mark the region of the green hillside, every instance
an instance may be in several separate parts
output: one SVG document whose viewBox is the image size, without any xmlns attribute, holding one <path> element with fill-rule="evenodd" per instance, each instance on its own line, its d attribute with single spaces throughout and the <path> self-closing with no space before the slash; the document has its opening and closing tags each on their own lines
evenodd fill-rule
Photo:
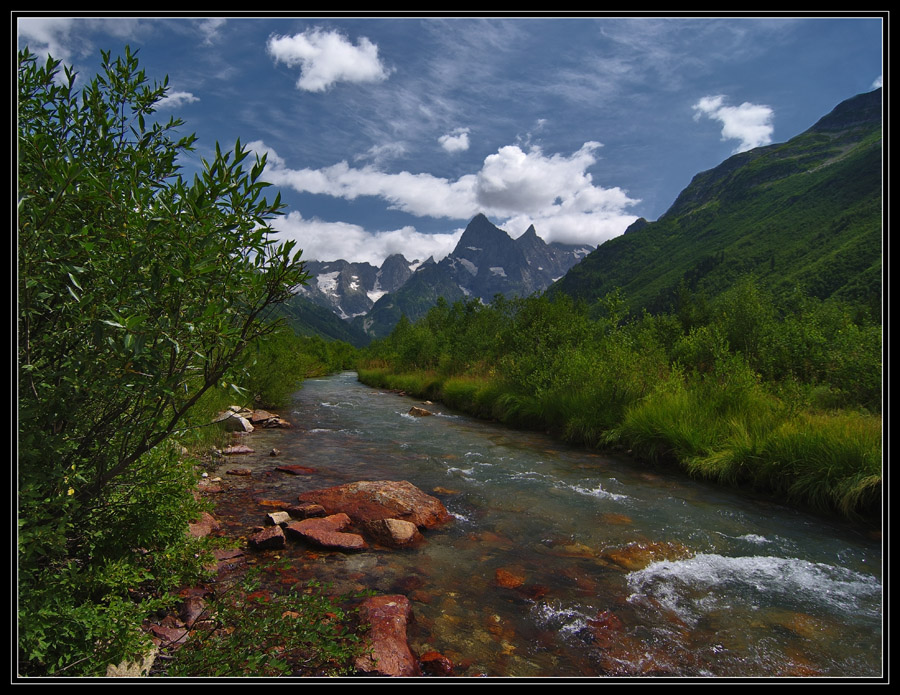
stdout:
<svg viewBox="0 0 900 695">
<path fill-rule="evenodd" d="M 763 147 L 735 155 L 714 169 L 698 174 L 659 221 L 636 225 L 627 233 L 603 244 L 576 266 L 549 291 L 591 301 L 621 287 L 631 309 L 659 311 L 670 307 L 681 285 L 708 299 L 718 296 L 743 275 L 752 274 L 778 297 L 798 286 L 817 298 L 837 297 L 865 305 L 876 317 L 881 313 L 882 160 L 881 89 L 848 99 L 807 131 L 785 143 Z"/>
<path fill-rule="evenodd" d="M 358 347 L 368 344 L 370 338 L 352 324 L 341 319 L 330 310 L 315 303 L 299 295 L 295 295 L 275 309 L 276 316 L 284 317 L 288 326 L 299 336 L 318 336 L 328 340 L 342 341 Z"/>
</svg>

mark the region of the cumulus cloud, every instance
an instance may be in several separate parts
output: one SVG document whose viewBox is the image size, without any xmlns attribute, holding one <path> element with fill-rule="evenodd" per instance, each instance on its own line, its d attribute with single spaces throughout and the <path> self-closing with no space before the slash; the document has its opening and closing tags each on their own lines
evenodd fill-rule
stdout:
<svg viewBox="0 0 900 695">
<path fill-rule="evenodd" d="M 430 255 L 439 260 L 454 250 L 462 234 L 462 229 L 442 234 L 429 234 L 418 232 L 412 225 L 395 230 L 371 232 L 358 225 L 342 222 L 327 222 L 315 218 L 306 219 L 298 211 L 293 211 L 275 223 L 280 238 L 296 240 L 299 247 L 303 249 L 303 258 L 311 260 L 333 260 L 342 259 L 354 262 L 368 262 L 379 267 L 390 254 L 401 253 L 409 260 L 426 260 Z"/>
<path fill-rule="evenodd" d="M 485 213 L 514 235 L 521 234 L 531 223 L 546 240 L 595 245 L 620 234 L 636 217 L 627 213 L 626 209 L 638 202 L 618 187 L 606 188 L 595 185 L 587 169 L 597 161 L 596 152 L 602 145 L 593 141 L 586 143 L 572 155 L 546 155 L 536 146 L 526 152 L 514 145 L 506 146 L 486 158 L 478 172 L 450 180 L 425 173 L 387 173 L 372 166 L 352 167 L 345 162 L 318 169 L 291 169 L 277 153 L 259 140 L 248 145 L 260 154 L 268 152 L 268 164 L 264 177 L 271 183 L 307 193 L 322 194 L 351 200 L 361 196 L 375 196 L 387 201 L 391 207 L 418 216 L 467 220 L 479 212 Z"/>
<path fill-rule="evenodd" d="M 453 131 L 440 137 L 439 142 L 444 150 L 451 153 L 468 150 L 470 145 L 468 136 L 469 132 L 469 128 L 458 128 Z"/>
<path fill-rule="evenodd" d="M 189 92 L 181 91 L 170 91 L 166 96 L 159 101 L 156 106 L 157 110 L 166 109 L 174 109 L 188 103 L 199 101 L 199 98 Z"/>
<path fill-rule="evenodd" d="M 722 123 L 722 140 L 736 139 L 740 141 L 734 152 L 740 152 L 771 143 L 774 129 L 773 123 L 774 112 L 770 107 L 746 102 L 737 107 L 725 105 L 725 95 L 702 97 L 693 107 L 696 121 L 704 116 Z"/>
<path fill-rule="evenodd" d="M 345 35 L 337 31 L 327 31 L 317 28 L 290 36 L 270 36 L 267 45 L 268 53 L 278 62 L 283 62 L 289 67 L 300 66 L 301 74 L 296 84 L 299 89 L 315 92 L 323 92 L 337 82 L 361 83 L 381 81 L 387 78 L 390 71 L 383 65 L 378 56 L 378 47 L 366 37 L 361 37 L 355 46 Z"/>
<path fill-rule="evenodd" d="M 883 85 L 883 77 L 884 76 L 880 75 L 873 81 L 872 88 L 873 89 L 881 88 Z"/>
</svg>

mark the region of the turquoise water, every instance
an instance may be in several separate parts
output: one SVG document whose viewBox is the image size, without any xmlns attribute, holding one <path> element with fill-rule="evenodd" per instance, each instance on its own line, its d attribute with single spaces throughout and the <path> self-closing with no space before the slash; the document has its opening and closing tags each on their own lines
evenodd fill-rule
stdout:
<svg viewBox="0 0 900 695">
<path fill-rule="evenodd" d="M 351 555 L 315 552 L 294 545 L 279 554 L 294 563 L 284 582 L 315 577 L 342 593 L 366 588 L 409 596 L 414 610 L 409 642 L 416 653 L 438 650 L 454 662 L 457 675 L 518 676 L 879 676 L 882 672 L 882 545 L 864 532 L 614 456 L 566 447 L 542 435 L 511 430 L 431 406 L 437 417 L 414 418 L 406 413 L 416 400 L 362 386 L 353 372 L 306 382 L 285 414 L 295 429 L 258 431 L 244 438 L 258 453 L 231 458 L 220 468 L 249 467 L 255 472 L 248 479 L 222 475 L 235 489 L 221 495 L 218 513 L 229 533 L 244 534 L 266 514 L 258 499 L 294 500 L 303 491 L 360 480 L 405 480 L 441 499 L 454 518 L 446 527 L 426 532 L 426 544 L 414 550 L 373 550 Z M 294 476 L 273 472 L 276 462 L 300 464 L 318 469 L 314 475 Z M 272 446 L 283 451 L 277 460 L 267 455 Z"/>
</svg>

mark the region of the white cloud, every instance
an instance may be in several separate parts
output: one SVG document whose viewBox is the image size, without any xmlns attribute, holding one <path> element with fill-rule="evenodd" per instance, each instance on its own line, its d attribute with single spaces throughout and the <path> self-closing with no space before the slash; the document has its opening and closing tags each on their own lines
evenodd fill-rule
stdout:
<svg viewBox="0 0 900 695">
<path fill-rule="evenodd" d="M 606 188 L 594 184 L 587 168 L 594 164 L 599 143 L 588 142 L 570 156 L 558 155 L 546 156 L 538 147 L 525 152 L 516 146 L 506 146 L 486 158 L 480 170 L 452 181 L 425 173 L 388 173 L 371 166 L 355 168 L 344 162 L 320 169 L 290 169 L 282 157 L 258 140 L 248 146 L 255 151 L 268 154 L 268 165 L 263 178 L 276 185 L 289 187 L 300 192 L 329 195 L 351 200 L 361 196 L 380 197 L 392 207 L 416 215 L 465 221 L 482 211 L 514 235 L 522 234 L 532 222 L 545 240 L 595 245 L 620 234 L 636 217 L 625 210 L 638 202 L 618 187 Z M 417 249 L 427 249 L 423 239 L 434 239 L 432 234 L 405 240 Z M 331 260 L 341 256 L 317 255 L 316 259 Z M 416 250 L 420 256 L 432 255 L 434 251 Z M 382 242 L 395 237 L 379 237 Z M 399 244 L 396 249 L 410 248 Z"/>
<path fill-rule="evenodd" d="M 873 81 L 872 88 L 873 89 L 881 88 L 883 85 L 883 77 L 884 76 L 880 75 Z"/>
<path fill-rule="evenodd" d="M 199 98 L 188 92 L 180 91 L 170 92 L 166 96 L 159 101 L 156 106 L 157 109 L 165 109 L 169 108 L 174 109 L 188 103 L 199 101 Z"/>
<path fill-rule="evenodd" d="M 329 222 L 316 219 L 305 219 L 299 212 L 293 211 L 274 224 L 281 239 L 295 239 L 303 252 L 302 258 L 309 260 L 333 260 L 342 259 L 354 262 L 368 262 L 379 267 L 386 257 L 395 253 L 401 253 L 409 260 L 424 260 L 431 256 L 439 260 L 451 252 L 455 247 L 462 233 L 462 229 L 443 234 L 424 234 L 409 226 L 395 230 L 376 232 L 369 232 L 357 225 L 341 222 Z"/>
<path fill-rule="evenodd" d="M 391 207 L 418 216 L 459 219 L 476 214 L 478 210 L 472 190 L 475 182 L 473 176 L 463 177 L 454 182 L 425 173 L 415 174 L 405 171 L 393 174 L 384 172 L 370 165 L 359 168 L 352 167 L 345 161 L 320 169 L 290 169 L 279 155 L 259 141 L 248 144 L 250 148 L 260 153 L 268 153 L 268 164 L 264 177 L 273 184 L 289 187 L 301 192 L 327 195 L 352 200 L 360 196 L 375 196 L 388 201 Z"/>
<path fill-rule="evenodd" d="M 392 142 L 379 145 L 373 145 L 365 153 L 354 156 L 354 161 L 371 161 L 373 165 L 378 166 L 387 161 L 403 156 L 407 152 L 407 148 L 405 144 L 401 142 Z"/>
<path fill-rule="evenodd" d="M 19 39 L 24 41 L 32 53 L 50 55 L 55 59 L 70 62 L 72 55 L 76 48 L 70 37 L 76 19 L 61 17 L 22 17 L 17 19 L 17 30 Z"/>
<path fill-rule="evenodd" d="M 354 46 L 346 36 L 336 31 L 325 31 L 318 28 L 290 36 L 273 36 L 268 39 L 267 50 L 276 62 L 284 62 L 288 67 L 300 66 L 301 74 L 297 82 L 297 88 L 320 93 L 339 81 L 359 83 L 379 81 L 386 79 L 390 71 L 384 67 L 378 56 L 378 47 L 364 36 Z"/>
<path fill-rule="evenodd" d="M 458 128 L 453 131 L 440 137 L 439 142 L 446 151 L 451 153 L 468 150 L 470 145 L 468 136 L 469 132 L 469 128 Z"/>
<path fill-rule="evenodd" d="M 770 107 L 746 102 L 737 107 L 726 106 L 724 95 L 702 97 L 693 107 L 696 121 L 703 115 L 722 123 L 722 140 L 737 139 L 740 143 L 733 152 L 737 153 L 771 143 L 774 129 L 772 122 L 775 113 Z"/>
<path fill-rule="evenodd" d="M 216 42 L 219 37 L 219 29 L 225 25 L 227 20 L 221 17 L 216 17 L 203 20 L 199 22 L 198 27 L 204 37 L 203 44 L 208 46 Z"/>
</svg>

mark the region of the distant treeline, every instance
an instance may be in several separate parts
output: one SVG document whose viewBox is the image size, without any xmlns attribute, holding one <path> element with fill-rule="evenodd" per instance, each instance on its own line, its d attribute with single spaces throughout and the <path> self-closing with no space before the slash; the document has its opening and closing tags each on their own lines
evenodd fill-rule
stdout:
<svg viewBox="0 0 900 695">
<path fill-rule="evenodd" d="M 674 463 L 696 476 L 772 494 L 794 503 L 851 518 L 878 517 L 881 499 L 881 326 L 866 320 L 866 312 L 849 303 L 816 300 L 798 291 L 778 304 L 748 276 L 711 304 L 682 289 L 670 312 L 628 317 L 624 296 L 615 291 L 594 304 L 578 303 L 564 295 L 509 300 L 499 297 L 489 306 L 476 301 L 441 302 L 416 324 L 403 319 L 390 336 L 369 346 L 359 369 L 361 381 L 439 400 L 452 407 L 518 427 L 546 430 L 568 441 L 593 446 L 620 446 L 647 461 Z"/>
</svg>

